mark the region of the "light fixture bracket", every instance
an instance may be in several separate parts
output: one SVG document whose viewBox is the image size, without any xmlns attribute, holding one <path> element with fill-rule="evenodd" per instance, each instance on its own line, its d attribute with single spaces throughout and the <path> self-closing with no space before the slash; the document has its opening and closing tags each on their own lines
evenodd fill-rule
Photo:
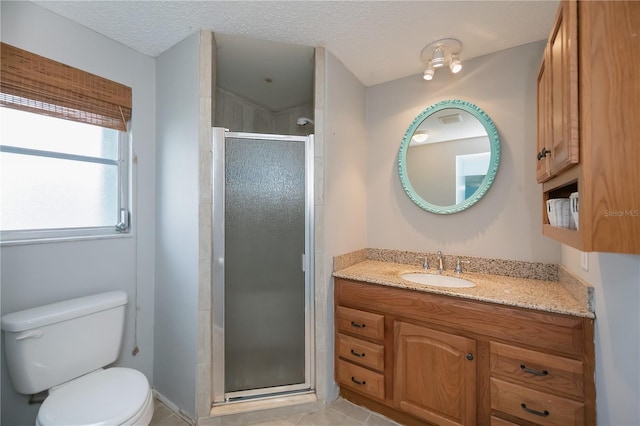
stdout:
<svg viewBox="0 0 640 426">
<path fill-rule="evenodd" d="M 432 58 L 433 52 L 437 47 L 441 47 L 444 51 L 445 57 L 448 63 L 452 55 L 459 55 L 462 50 L 463 45 L 461 41 L 457 39 L 453 38 L 442 38 L 444 39 L 437 40 L 429 44 L 422 50 L 421 54 L 421 58 L 422 62 L 426 63 Z"/>
<path fill-rule="evenodd" d="M 427 45 L 421 52 L 421 60 L 428 65 L 428 70 L 433 70 L 434 66 L 438 68 L 449 65 L 453 73 L 457 73 L 461 69 L 461 64 L 459 56 L 463 46 L 460 40 L 453 38 L 444 38 L 435 41 Z M 430 71 L 432 79 L 433 76 L 433 71 Z M 437 55 L 435 54 L 437 50 Z"/>
</svg>

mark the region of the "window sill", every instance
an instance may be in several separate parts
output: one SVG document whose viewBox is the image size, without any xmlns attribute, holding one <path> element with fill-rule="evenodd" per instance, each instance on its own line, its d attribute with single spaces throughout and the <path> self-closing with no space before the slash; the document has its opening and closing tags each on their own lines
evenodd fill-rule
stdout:
<svg viewBox="0 0 640 426">
<path fill-rule="evenodd" d="M 41 244 L 56 243 L 70 242 L 94 240 L 113 239 L 131 238 L 135 235 L 131 232 L 125 233 L 96 235 L 72 236 L 40 237 L 42 238 L 30 238 L 7 240 L 0 240 L 0 247 L 19 245 Z"/>
</svg>

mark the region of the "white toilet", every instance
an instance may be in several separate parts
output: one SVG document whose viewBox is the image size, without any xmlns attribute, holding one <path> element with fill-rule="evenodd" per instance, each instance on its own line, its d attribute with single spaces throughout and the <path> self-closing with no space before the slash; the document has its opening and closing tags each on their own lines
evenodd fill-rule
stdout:
<svg viewBox="0 0 640 426">
<path fill-rule="evenodd" d="M 102 369 L 117 359 L 121 347 L 127 298 L 126 292 L 113 291 L 60 302 L 4 315 L 1 322 L 4 333 L 7 364 L 14 388 L 21 394 L 34 394 L 49 389 L 49 395 L 39 408 L 36 425 L 148 425 L 153 415 L 153 395 L 146 377 L 138 371 L 127 368 L 114 367 Z"/>
</svg>

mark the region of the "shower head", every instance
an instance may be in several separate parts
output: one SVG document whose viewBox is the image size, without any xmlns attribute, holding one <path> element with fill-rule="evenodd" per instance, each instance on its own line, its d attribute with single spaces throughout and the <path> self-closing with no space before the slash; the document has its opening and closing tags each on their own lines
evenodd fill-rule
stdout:
<svg viewBox="0 0 640 426">
<path fill-rule="evenodd" d="M 297 120 L 297 125 L 300 126 L 304 126 L 310 124 L 314 125 L 314 121 L 306 117 L 299 117 Z"/>
</svg>

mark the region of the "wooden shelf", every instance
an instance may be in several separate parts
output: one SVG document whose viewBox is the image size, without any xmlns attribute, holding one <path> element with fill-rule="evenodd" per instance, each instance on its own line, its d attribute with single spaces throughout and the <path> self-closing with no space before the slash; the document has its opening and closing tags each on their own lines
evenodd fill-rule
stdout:
<svg viewBox="0 0 640 426">
<path fill-rule="evenodd" d="M 582 233 L 578 230 L 574 230 L 552 226 L 548 224 L 543 224 L 543 235 L 549 237 L 580 250 L 583 251 L 585 250 Z"/>
</svg>

